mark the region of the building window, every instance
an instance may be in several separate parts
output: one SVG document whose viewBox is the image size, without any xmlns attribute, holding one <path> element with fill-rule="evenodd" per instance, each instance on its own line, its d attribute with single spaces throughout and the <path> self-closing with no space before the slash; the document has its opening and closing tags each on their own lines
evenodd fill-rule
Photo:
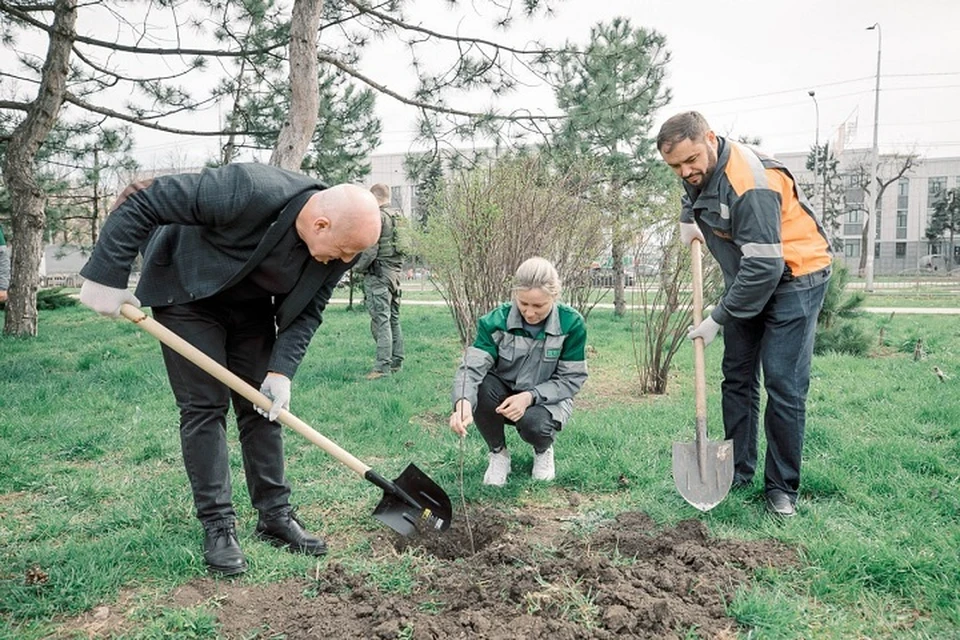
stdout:
<svg viewBox="0 0 960 640">
<path fill-rule="evenodd" d="M 848 241 L 850 240 L 844 242 L 844 253 L 845 257 L 850 258 L 856 258 L 860 256 L 860 241 Z"/>
<path fill-rule="evenodd" d="M 897 242 L 895 248 L 895 253 L 896 257 L 902 259 L 906 257 L 906 242 Z"/>
<path fill-rule="evenodd" d="M 905 178 L 901 178 L 898 182 L 897 209 L 900 210 L 905 210 L 908 208 L 909 200 L 909 179 Z"/>
<path fill-rule="evenodd" d="M 932 177 L 928 178 L 928 199 L 930 200 L 930 204 L 946 190 L 947 181 L 947 177 L 943 176 L 936 177 Z"/>
<path fill-rule="evenodd" d="M 856 208 L 849 208 L 846 214 L 846 223 L 859 223 L 861 220 L 860 212 L 861 213 L 860 209 Z"/>
<path fill-rule="evenodd" d="M 390 207 L 397 209 L 402 209 L 402 195 L 400 186 L 392 186 L 391 189 L 391 200 Z"/>
</svg>

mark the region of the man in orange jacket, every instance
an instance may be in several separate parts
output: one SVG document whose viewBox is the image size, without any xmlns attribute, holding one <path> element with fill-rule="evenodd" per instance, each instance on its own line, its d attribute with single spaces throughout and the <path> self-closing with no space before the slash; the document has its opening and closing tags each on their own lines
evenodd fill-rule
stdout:
<svg viewBox="0 0 960 640">
<path fill-rule="evenodd" d="M 737 142 L 715 135 L 702 115 L 693 111 L 674 115 L 662 125 L 656 144 L 665 162 L 682 180 L 683 190 L 680 237 L 688 245 L 696 238 L 705 244 L 724 272 L 725 290 L 721 300 L 701 324 L 690 331 L 689 338 L 701 337 L 706 347 L 724 327 L 722 402 L 726 437 L 734 441 L 735 468 L 734 487 L 751 483 L 757 463 L 757 438 L 760 409 L 760 371 L 768 397 L 763 421 L 768 444 L 764 472 L 767 510 L 779 516 L 793 517 L 798 493 L 807 395 L 816 324 L 830 276 L 831 253 L 825 232 L 790 172 L 779 162 Z"/>
</svg>

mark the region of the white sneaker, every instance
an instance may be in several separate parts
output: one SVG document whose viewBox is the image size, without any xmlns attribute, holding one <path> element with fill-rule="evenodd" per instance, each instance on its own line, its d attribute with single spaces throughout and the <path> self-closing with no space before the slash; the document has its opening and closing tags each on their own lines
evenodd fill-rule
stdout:
<svg viewBox="0 0 960 640">
<path fill-rule="evenodd" d="M 488 466 L 483 479 L 483 485 L 501 486 L 505 485 L 509 474 L 511 470 L 511 461 L 509 451 L 505 448 L 496 453 L 492 452 L 488 454 Z"/>
<path fill-rule="evenodd" d="M 534 480 L 547 481 L 552 481 L 555 477 L 554 450 L 552 445 L 542 453 L 535 453 L 532 472 L 532 477 Z"/>
</svg>

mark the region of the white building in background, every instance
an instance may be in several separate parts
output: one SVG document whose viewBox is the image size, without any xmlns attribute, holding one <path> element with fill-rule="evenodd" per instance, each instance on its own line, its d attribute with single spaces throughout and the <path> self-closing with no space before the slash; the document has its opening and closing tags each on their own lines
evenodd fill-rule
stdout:
<svg viewBox="0 0 960 640">
<path fill-rule="evenodd" d="M 892 275 L 922 269 L 942 271 L 960 267 L 960 235 L 956 238 L 952 265 L 948 259 L 949 243 L 947 237 L 931 242 L 926 237 L 927 226 L 936 197 L 946 189 L 960 187 L 960 157 L 944 158 L 923 158 L 897 182 L 888 186 L 883 195 L 878 220 L 875 249 L 875 274 Z M 863 166 L 869 166 L 870 149 L 847 149 L 841 154 L 839 172 L 847 187 L 845 194 L 846 210 L 841 228 L 842 250 L 836 250 L 836 258 L 846 262 L 854 275 L 859 265 L 863 221 L 863 193 L 859 187 L 857 174 Z M 371 155 L 371 171 L 366 181 L 370 185 L 380 182 L 391 186 L 392 206 L 400 209 L 409 217 L 417 217 L 416 186 L 408 179 L 404 167 L 405 153 Z M 813 173 L 806 168 L 807 153 L 773 154 L 790 169 L 801 183 L 813 184 Z M 820 195 L 807 194 L 819 209 Z"/>
<path fill-rule="evenodd" d="M 408 179 L 404 166 L 405 153 L 371 155 L 371 171 L 364 181 L 370 186 L 379 183 L 387 184 L 391 189 L 391 206 L 404 212 L 406 216 L 411 217 L 415 216 L 417 205 L 416 186 Z"/>
<path fill-rule="evenodd" d="M 937 197 L 945 190 L 960 187 L 960 157 L 940 158 L 922 158 L 900 179 L 887 187 L 882 197 L 876 229 L 876 241 L 874 247 L 876 275 L 893 275 L 917 270 L 942 271 L 960 267 L 960 235 L 955 237 L 952 262 L 947 255 L 950 249 L 947 236 L 931 242 L 926 237 L 926 230 Z M 846 210 L 841 228 L 842 250 L 836 252 L 836 258 L 844 260 L 852 274 L 856 274 L 860 259 L 863 222 L 863 194 L 857 175 L 862 166 L 869 167 L 870 149 L 852 149 L 843 151 L 840 157 L 839 173 L 846 185 Z M 813 184 L 813 173 L 806 168 L 807 153 L 776 154 L 801 183 Z M 816 207 L 820 207 L 819 196 L 807 193 Z M 888 168 L 896 163 L 891 156 L 882 156 L 881 164 L 886 157 Z"/>
<path fill-rule="evenodd" d="M 923 158 L 897 182 L 887 187 L 882 198 L 875 245 L 875 274 L 892 275 L 918 270 L 941 271 L 960 268 L 960 233 L 955 237 L 952 260 L 948 259 L 949 241 L 946 236 L 932 242 L 926 239 L 926 231 L 936 197 L 945 190 L 960 187 L 960 157 Z M 846 211 L 841 229 L 842 249 L 836 252 L 836 258 L 844 260 L 854 275 L 859 267 L 863 216 L 863 195 L 858 186 L 857 174 L 863 166 L 868 166 L 870 151 L 866 149 L 849 149 L 841 153 L 839 174 L 846 182 Z M 371 155 L 371 171 L 364 182 L 368 186 L 381 182 L 391 187 L 391 205 L 413 220 L 418 216 L 416 185 L 407 177 L 404 165 L 405 153 Z M 46 247 L 41 266 L 41 276 L 52 285 L 74 285 L 72 278 L 86 261 L 86 254 L 78 247 L 51 245 Z M 813 184 L 813 173 L 806 168 L 806 152 L 773 154 L 790 169 L 802 184 Z M 820 195 L 807 194 L 818 208 Z M 154 176 L 173 171 L 157 171 Z M 477 152 L 464 150 L 464 155 Z"/>
</svg>

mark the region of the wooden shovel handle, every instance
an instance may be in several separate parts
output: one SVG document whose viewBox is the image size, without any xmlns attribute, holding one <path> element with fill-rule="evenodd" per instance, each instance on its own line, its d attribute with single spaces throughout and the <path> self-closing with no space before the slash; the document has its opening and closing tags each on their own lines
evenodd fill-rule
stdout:
<svg viewBox="0 0 960 640">
<path fill-rule="evenodd" d="M 129 304 L 122 304 L 120 311 L 122 315 L 197 366 L 254 404 L 268 410 L 273 403 L 270 399 L 191 344 L 146 314 L 140 309 Z M 285 409 L 279 413 L 279 421 L 320 447 L 337 460 L 363 477 L 371 468 L 335 443 L 321 434 Z"/>
<path fill-rule="evenodd" d="M 704 347 L 703 338 L 694 338 L 695 395 L 696 409 L 697 441 L 706 442 L 706 391 Z M 703 320 L 703 287 L 701 242 L 695 238 L 691 244 L 691 249 L 693 280 L 693 318 L 695 327 L 700 325 Z"/>
</svg>

